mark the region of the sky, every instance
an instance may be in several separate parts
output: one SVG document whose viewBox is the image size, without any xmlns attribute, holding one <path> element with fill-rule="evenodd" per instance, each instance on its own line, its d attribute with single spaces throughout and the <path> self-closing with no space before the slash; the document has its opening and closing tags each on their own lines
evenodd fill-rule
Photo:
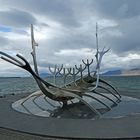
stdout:
<svg viewBox="0 0 140 140">
<path fill-rule="evenodd" d="M 34 32 L 35 40 L 39 45 L 36 49 L 37 57 L 37 61 L 39 68 L 39 72 L 48 72 L 48 66 L 54 67 L 55 63 L 59 68 L 63 63 L 65 67 L 74 67 L 74 65 L 80 65 L 82 59 L 91 61 L 92 57 L 94 59 L 93 63 L 96 63 L 95 57 L 96 51 L 96 23 L 98 23 L 98 34 L 99 48 L 101 51 L 103 47 L 110 48 L 110 50 L 103 58 L 101 67 L 101 71 L 105 71 L 119 69 L 127 69 L 140 68 L 140 8 L 140 0 L 0 0 L 0 50 L 9 54 L 15 57 L 17 53 L 21 54 L 33 65 L 31 54 L 32 50 L 31 45 L 30 28 L 30 24 L 34 24 Z M 25 71 L 0 59 L 0 76 L 28 76 L 29 74 Z"/>
</svg>

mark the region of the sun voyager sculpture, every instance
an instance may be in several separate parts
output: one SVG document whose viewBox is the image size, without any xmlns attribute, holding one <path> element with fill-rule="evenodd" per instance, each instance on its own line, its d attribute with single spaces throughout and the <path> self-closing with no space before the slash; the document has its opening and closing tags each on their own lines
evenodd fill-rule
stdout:
<svg viewBox="0 0 140 140">
<path fill-rule="evenodd" d="M 20 94 L 13 96 L 6 96 L 5 98 L 1 98 L 0 105 L 1 103 L 1 116 L 0 123 L 2 128 L 8 128 L 19 131 L 33 134 L 41 136 L 49 136 L 59 138 L 94 139 L 107 139 L 120 138 L 118 139 L 127 138 L 139 138 L 140 136 L 139 129 L 140 131 L 140 98 L 139 94 L 135 93 L 124 92 L 120 95 L 118 91 L 113 85 L 102 79 L 103 77 L 100 76 L 101 63 L 104 56 L 110 49 L 104 48 L 100 50 L 98 47 L 98 29 L 96 24 L 96 49 L 95 56 L 91 59 L 86 59 L 81 60 L 81 63 L 72 67 L 64 67 L 64 65 L 58 66 L 58 64 L 54 65 L 53 67 L 49 66 L 48 69 L 52 77 L 41 78 L 38 68 L 36 56 L 36 46 L 38 46 L 35 40 L 34 35 L 33 25 L 31 25 L 31 38 L 32 50 L 31 54 L 33 62 L 33 65 L 30 64 L 26 58 L 19 54 L 12 56 L 0 50 L 0 58 L 30 73 L 36 82 L 39 88 L 36 92 L 27 94 Z M 50 78 L 52 82 L 50 82 L 49 78 Z M 7 117 L 8 113 L 10 115 Z"/>
<path fill-rule="evenodd" d="M 24 57 L 17 53 L 17 58 L 13 57 L 6 53 L 1 51 L 1 59 L 2 59 L 25 70 L 31 74 L 35 80 L 40 90 L 26 97 L 19 100 L 12 104 L 12 107 L 17 111 L 33 115 L 41 116 L 45 117 L 68 118 L 84 118 L 97 119 L 101 118 L 106 113 L 110 111 L 118 105 L 121 101 L 121 96 L 117 90 L 110 84 L 106 81 L 100 78 L 100 70 L 101 64 L 103 57 L 109 50 L 104 48 L 101 50 L 98 49 L 98 40 L 97 27 L 96 31 L 97 51 L 94 59 L 89 60 L 89 59 L 85 60 L 81 60 L 81 64 L 74 66 L 70 68 L 65 68 L 62 64 L 62 66 L 58 68 L 56 64 L 55 67 L 49 67 L 49 70 L 52 75 L 53 83 L 51 83 L 44 79 L 39 75 L 36 57 L 36 46 L 38 45 L 35 40 L 34 37 L 33 25 L 31 25 L 31 34 L 32 50 L 31 54 L 33 59 L 34 69 L 31 66 L 28 61 Z M 61 78 L 64 84 L 61 86 L 57 86 L 57 77 Z M 93 71 L 92 63 L 96 63 L 96 67 Z M 73 79 L 68 83 L 66 80 L 70 78 Z"/>
</svg>

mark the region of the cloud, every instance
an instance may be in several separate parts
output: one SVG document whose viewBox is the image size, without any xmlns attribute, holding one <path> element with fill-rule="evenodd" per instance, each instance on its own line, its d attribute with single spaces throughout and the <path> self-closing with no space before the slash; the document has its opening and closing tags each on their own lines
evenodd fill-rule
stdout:
<svg viewBox="0 0 140 140">
<path fill-rule="evenodd" d="M 125 66 L 128 68 L 135 67 L 139 67 L 140 53 L 140 41 L 139 37 L 140 29 L 139 22 L 140 24 L 140 8 L 139 10 L 140 0 L 118 0 L 114 1 L 108 0 L 66 0 L 53 0 L 55 1 L 47 0 L 40 0 L 42 1 L 34 0 L 0 0 L 1 3 L 0 8 L 0 27 L 4 27 L 8 29 L 8 32 L 0 31 L 0 40 L 1 50 L 8 52 L 22 53 L 30 62 L 32 65 L 32 59 L 30 54 L 32 50 L 31 47 L 30 31 L 29 26 L 32 22 L 34 24 L 35 40 L 39 45 L 36 50 L 37 54 L 37 58 L 38 64 L 41 70 L 45 70 L 48 65 L 52 66 L 56 64 L 60 65 L 63 63 L 67 66 L 72 66 L 76 64 L 80 64 L 82 59 L 89 59 L 93 58 L 95 59 L 94 55 L 96 52 L 96 40 L 95 36 L 96 28 L 96 22 L 98 22 L 99 50 L 105 46 L 111 49 L 110 53 L 106 54 L 103 61 L 102 66 L 102 70 L 119 68 L 123 68 Z M 5 66 L 7 69 L 5 73 L 8 73 L 9 65 Z"/>
<path fill-rule="evenodd" d="M 5 46 L 9 44 L 9 40 L 7 38 L 0 36 L 0 43 L 1 47 Z"/>
<path fill-rule="evenodd" d="M 113 2 L 109 0 L 101 0 L 99 1 L 97 0 L 95 1 L 96 9 L 101 17 L 105 17 L 118 20 L 122 20 L 134 17 L 134 16 L 138 16 L 140 12 L 139 6 L 140 2 L 137 0 L 134 1 L 130 0 L 121 0 L 113 1 Z M 94 7 L 93 4 L 92 6 Z"/>
<path fill-rule="evenodd" d="M 23 27 L 28 27 L 31 23 L 35 24 L 36 23 L 36 19 L 29 13 L 24 11 L 11 8 L 9 9 L 4 11 L 0 11 L 0 24 L 5 26 L 16 27 L 22 28 Z"/>
<path fill-rule="evenodd" d="M 101 44 L 103 44 L 103 43 L 110 47 L 111 47 L 112 50 L 119 55 L 128 55 L 130 53 L 139 53 L 140 51 L 140 44 L 139 35 L 138 35 L 140 31 L 140 26 L 139 28 L 138 24 L 140 21 L 140 16 L 139 16 L 128 19 L 122 21 L 124 22 L 119 23 L 118 26 L 113 27 L 105 29 L 103 33 L 103 35 L 101 39 Z"/>
<path fill-rule="evenodd" d="M 80 24 L 77 20 L 74 13 L 72 6 L 73 6 L 71 0 L 66 1 L 60 0 L 51 1 L 45 0 L 37 1 L 31 0 L 27 0 L 21 1 L 23 0 L 16 1 L 18 0 L 14 0 L 10 1 L 7 1 L 3 3 L 6 7 L 6 5 L 18 8 L 23 9 L 27 11 L 29 11 L 38 17 L 38 15 L 41 16 L 46 16 L 46 20 L 48 19 L 57 22 L 63 26 L 72 27 L 79 26 Z M 28 22 L 28 19 L 27 20 Z"/>
</svg>

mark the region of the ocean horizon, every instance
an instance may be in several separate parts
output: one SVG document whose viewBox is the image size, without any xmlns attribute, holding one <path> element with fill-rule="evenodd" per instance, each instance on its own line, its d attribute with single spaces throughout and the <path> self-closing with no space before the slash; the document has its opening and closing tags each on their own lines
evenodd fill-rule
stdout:
<svg viewBox="0 0 140 140">
<path fill-rule="evenodd" d="M 32 77 L 0 77 L 0 95 L 13 94 L 31 93 L 36 91 L 39 90 L 39 89 L 35 81 Z M 116 89 L 120 92 L 128 92 L 133 93 L 131 92 L 138 93 L 140 90 L 140 76 L 102 76 L 101 78 L 105 80 L 111 84 L 116 87 Z M 58 77 L 57 80 L 57 84 L 62 85 L 63 85 L 63 79 L 60 77 Z M 53 78 L 49 76 L 50 77 L 45 78 L 47 81 L 52 83 L 53 79 Z M 68 81 L 67 79 L 67 82 L 70 82 L 71 78 L 70 77 Z"/>
</svg>

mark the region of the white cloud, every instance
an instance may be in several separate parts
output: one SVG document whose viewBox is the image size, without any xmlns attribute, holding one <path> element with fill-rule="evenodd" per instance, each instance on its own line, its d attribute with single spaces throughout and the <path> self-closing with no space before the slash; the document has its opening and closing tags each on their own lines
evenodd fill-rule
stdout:
<svg viewBox="0 0 140 140">
<path fill-rule="evenodd" d="M 127 68 L 135 67 L 139 67 L 140 42 L 139 38 L 140 26 L 139 28 L 140 17 L 140 13 L 139 6 L 140 2 L 138 0 L 134 2 L 131 0 L 119 0 L 115 1 L 107 0 L 106 1 L 102 0 L 66 0 L 56 0 L 52 1 L 48 0 L 40 0 L 42 1 L 34 0 L 0 0 L 1 3 L 0 8 L 0 26 L 6 27 L 12 31 L 5 32 L 0 30 L 0 43 L 1 47 L 0 50 L 11 54 L 11 52 L 18 53 L 22 53 L 32 64 L 32 59 L 30 54 L 31 50 L 30 28 L 30 24 L 33 23 L 34 25 L 35 39 L 39 46 L 36 50 L 37 52 L 38 64 L 41 70 L 45 70 L 48 65 L 53 65 L 57 63 L 60 65 L 63 63 L 67 66 L 72 66 L 81 63 L 81 59 L 87 59 L 96 58 L 94 57 L 96 46 L 95 32 L 96 30 L 96 22 L 98 22 L 99 28 L 99 48 L 101 49 L 105 46 L 111 48 L 112 51 L 105 56 L 102 65 L 102 70 L 118 68 L 123 68 L 125 64 Z M 5 68 L 0 70 L 0 76 L 7 74 L 11 75 L 22 74 L 15 66 L 13 73 L 9 72 L 9 66 L 6 62 L 0 61 L 0 65 Z"/>
</svg>

